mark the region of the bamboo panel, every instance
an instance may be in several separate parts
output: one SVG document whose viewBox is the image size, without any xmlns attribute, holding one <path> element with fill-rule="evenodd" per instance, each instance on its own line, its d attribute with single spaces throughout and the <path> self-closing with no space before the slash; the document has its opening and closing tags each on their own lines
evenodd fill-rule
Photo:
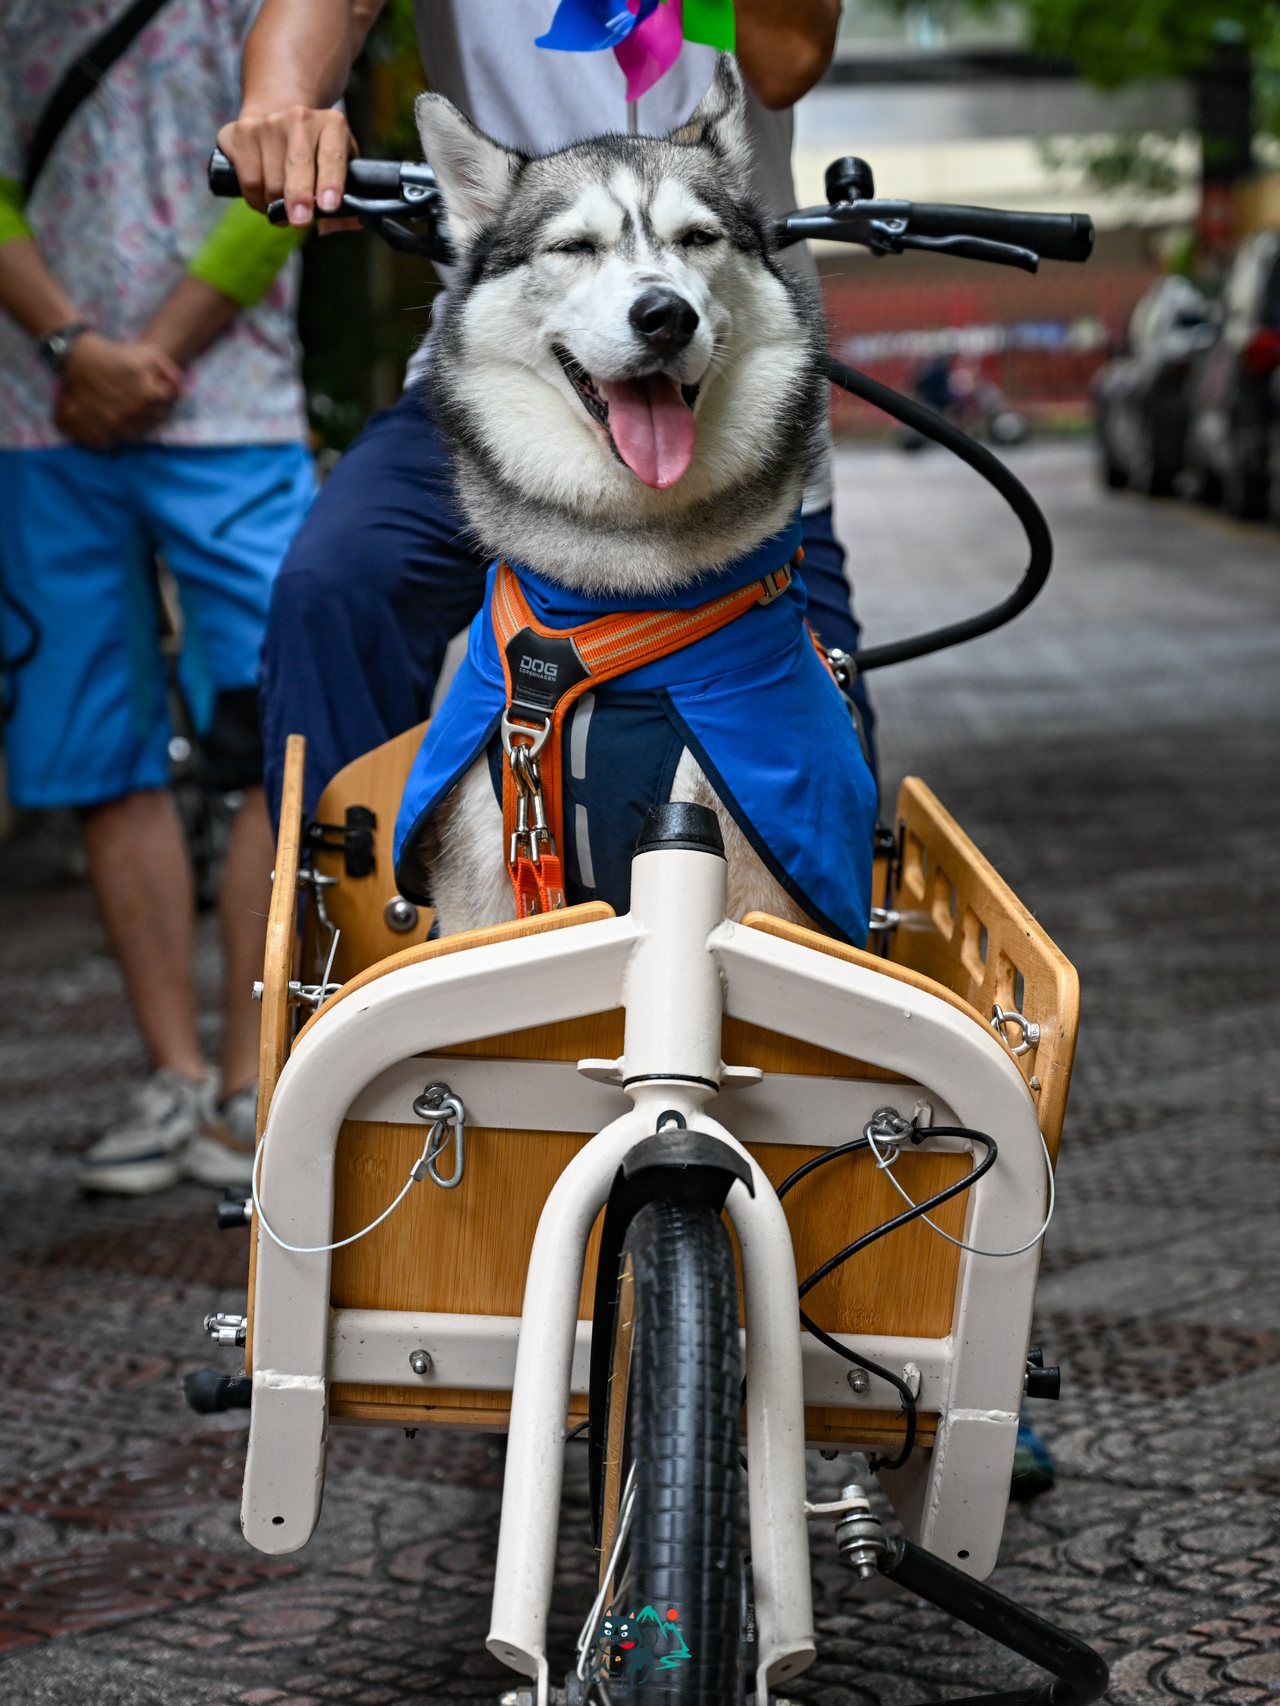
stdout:
<svg viewBox="0 0 1280 1706">
<path fill-rule="evenodd" d="M 847 1410 L 831 1407 L 805 1407 L 805 1433 L 807 1441 L 816 1446 L 827 1444 L 896 1451 L 904 1440 L 905 1420 L 902 1415 L 886 1410 Z M 919 1411 L 917 1415 L 917 1446 L 930 1448 L 935 1442 L 939 1419 L 937 1413 Z"/>
<path fill-rule="evenodd" d="M 330 1301 L 333 1307 L 512 1316 L 522 1313 L 526 1270 L 539 1217 L 555 1180 L 589 1139 L 586 1134 L 509 1131 L 467 1127 L 465 1178 L 455 1190 L 442 1191 L 427 1179 L 411 1191 L 395 1214 L 359 1242 L 333 1253 Z M 336 1157 L 334 1237 L 338 1241 L 370 1223 L 396 1195 L 421 1154 L 427 1127 L 350 1121 L 342 1125 Z M 581 1318 L 592 1314 L 599 1224 L 590 1240 L 580 1303 Z"/>
<path fill-rule="evenodd" d="M 1017 1065 L 1028 1082 L 1051 1157 L 1056 1160 L 1065 1112 L 1079 1019 L 1079 983 L 1075 968 L 920 779 L 907 777 L 899 794 L 897 814 L 904 838 L 902 863 L 891 904 L 904 913 L 904 923 L 890 937 L 889 959 L 929 977 L 961 997 L 987 1023 L 997 1002 L 1004 1010 L 1019 1009 L 1042 1027 L 1039 1045 L 1017 1057 Z M 1011 1028 L 1011 1040 L 1021 1041 L 1016 1028 Z"/>
<path fill-rule="evenodd" d="M 291 1029 L 288 984 L 292 978 L 297 929 L 297 877 L 300 859 L 303 779 L 305 767 L 306 742 L 303 736 L 292 735 L 287 742 L 273 888 L 269 911 L 263 983 L 257 1123 L 257 1137 L 261 1138 L 275 1086 L 288 1054 Z"/>
<path fill-rule="evenodd" d="M 415 1428 L 424 1425 L 451 1425 L 480 1431 L 507 1432 L 510 1414 L 509 1395 L 441 1388 L 426 1402 L 420 1390 L 352 1385 L 335 1385 L 330 1395 L 330 1417 L 373 1425 L 395 1425 Z M 567 1419 L 571 1426 L 587 1418 L 587 1397 L 571 1396 Z"/>
<path fill-rule="evenodd" d="M 426 940 L 434 913 L 423 906 L 413 930 L 398 934 L 387 926 L 383 909 L 397 894 L 393 862 L 394 827 L 404 785 L 428 724 L 422 723 L 346 765 L 327 785 L 316 808 L 316 821 L 342 826 L 348 806 L 362 805 L 375 812 L 375 870 L 362 878 L 347 876 L 342 853 L 312 849 L 312 868 L 337 880 L 336 885 L 324 890 L 324 900 L 330 918 L 341 930 L 332 975 L 340 983 L 388 956 Z M 327 932 L 317 929 L 314 907 L 308 907 L 304 963 L 309 977 L 319 981 L 328 944 Z"/>
<path fill-rule="evenodd" d="M 287 739 L 278 836 L 264 960 L 256 1128 L 256 1142 L 261 1141 L 275 1087 L 289 1052 L 292 1020 L 287 986 L 293 977 L 297 937 L 297 876 L 300 862 L 306 742 L 302 735 L 292 735 Z M 257 1241 L 255 1224 L 250 1233 L 245 1373 L 252 1374 L 253 1316 Z"/>
<path fill-rule="evenodd" d="M 805 1313 L 829 1332 L 944 1337 L 951 1331 L 960 1252 L 918 1220 L 876 1241 L 822 1281 L 804 1300 Z M 907 1208 L 868 1152 L 862 1152 L 833 1162 L 795 1187 L 783 1200 L 801 1280 L 844 1247 Z M 893 1171 L 916 1203 L 963 1177 L 973 1164 L 967 1153 L 902 1153 Z M 794 1170 L 824 1150 L 785 1145 L 754 1145 L 750 1151 L 776 1188 Z M 953 1237 L 962 1235 L 965 1212 L 964 1194 L 941 1206 L 930 1218 Z"/>
</svg>

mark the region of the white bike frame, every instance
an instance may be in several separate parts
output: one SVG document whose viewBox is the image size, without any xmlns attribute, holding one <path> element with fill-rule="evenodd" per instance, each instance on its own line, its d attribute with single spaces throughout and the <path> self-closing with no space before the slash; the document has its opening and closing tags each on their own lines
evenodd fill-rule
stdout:
<svg viewBox="0 0 1280 1706">
<path fill-rule="evenodd" d="M 627 1151 L 654 1132 L 659 1113 L 671 1108 L 748 1159 L 756 1191 L 735 1182 L 725 1205 L 741 1246 L 744 1287 L 749 1511 L 759 1652 L 756 1697 L 803 1670 L 814 1657 L 804 1466 L 805 1403 L 854 1409 L 898 1402 L 882 1381 L 858 1398 L 845 1380 L 848 1364 L 799 1330 L 796 1267 L 783 1207 L 765 1175 L 729 1128 L 766 1089 L 734 1088 L 721 1124 L 706 1109 L 733 1082 L 719 1055 L 724 1013 L 905 1074 L 907 1085 L 786 1079 L 787 1127 L 769 1130 L 768 1142 L 837 1143 L 858 1134 L 867 1097 L 904 1103 L 925 1095 L 951 1119 L 994 1136 L 1000 1159 L 967 1196 L 966 1240 L 985 1249 L 1010 1249 L 1031 1238 L 1044 1215 L 1047 1181 L 1033 1101 L 1006 1048 L 993 1032 L 941 997 L 882 973 L 725 920 L 725 863 L 712 853 L 658 846 L 634 859 L 629 915 L 474 948 L 392 971 L 333 1003 L 296 1047 L 277 1085 L 264 1138 L 260 1198 L 276 1234 L 290 1245 L 325 1245 L 332 1237 L 335 1149 L 344 1116 L 422 1075 L 421 1053 L 480 1037 L 624 1007 L 625 1049 L 618 1063 L 586 1062 L 574 1088 L 632 1105 L 597 1132 L 559 1176 L 538 1221 L 520 1319 L 330 1309 L 328 1253 L 291 1254 L 257 1228 L 252 1410 L 242 1512 L 245 1538 L 270 1554 L 305 1545 L 320 1517 L 329 1386 L 336 1381 L 407 1385 L 410 1353 L 428 1348 L 431 1370 L 418 1384 L 512 1391 L 489 1651 L 537 1684 L 539 1706 L 549 1699 L 545 1636 L 553 1575 L 570 1393 L 586 1391 L 591 1329 L 577 1318 L 587 1240 Z M 920 1369 L 920 1407 L 939 1412 L 936 1443 L 883 1481 L 912 1539 L 980 1578 L 993 1568 L 1007 1503 L 1039 1248 L 1002 1261 L 962 1254 L 952 1332 L 944 1339 L 841 1335 L 842 1343 L 883 1364 Z M 553 1103 L 563 1064 L 520 1063 L 522 1092 L 530 1105 Z M 473 1079 L 491 1064 L 490 1096 L 509 1097 L 510 1063 L 469 1061 Z M 472 1124 L 537 1125 L 544 1121 L 477 1117 L 467 1103 Z M 849 1111 L 843 1131 L 831 1112 L 835 1095 Z"/>
</svg>

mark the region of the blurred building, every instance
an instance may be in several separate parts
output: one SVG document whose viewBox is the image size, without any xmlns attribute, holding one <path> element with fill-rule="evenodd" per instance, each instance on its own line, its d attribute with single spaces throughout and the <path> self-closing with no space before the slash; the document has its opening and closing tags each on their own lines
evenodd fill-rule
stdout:
<svg viewBox="0 0 1280 1706">
<path fill-rule="evenodd" d="M 821 84 L 797 107 L 795 168 L 801 206 L 825 200 L 821 179 L 828 161 L 843 154 L 859 154 L 873 165 L 878 193 L 887 197 L 1091 214 L 1100 233 L 1094 257 L 1084 268 L 1046 262 L 1035 277 L 1010 269 L 919 254 L 879 259 L 835 245 L 818 245 L 834 348 L 854 363 L 901 387 L 921 362 L 951 352 L 993 379 L 1025 413 L 1065 423 L 1085 415 L 1089 378 L 1122 334 L 1131 306 L 1194 225 L 1199 205 L 1199 150 L 1192 90 L 1179 82 L 1153 83 L 1108 95 L 1079 80 L 1070 65 L 1034 56 L 1022 44 L 1018 12 L 996 10 L 975 21 L 925 4 L 897 15 L 869 0 L 847 0 L 835 60 Z M 847 429 L 884 424 L 876 413 L 846 400 L 838 420 Z"/>
</svg>

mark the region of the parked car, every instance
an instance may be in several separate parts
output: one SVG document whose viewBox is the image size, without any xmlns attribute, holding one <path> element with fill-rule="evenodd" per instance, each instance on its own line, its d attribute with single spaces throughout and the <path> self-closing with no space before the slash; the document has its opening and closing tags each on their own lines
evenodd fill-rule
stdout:
<svg viewBox="0 0 1280 1706">
<path fill-rule="evenodd" d="M 1231 512 L 1243 518 L 1262 518 L 1269 512 L 1269 440 L 1278 409 L 1272 394 L 1272 376 L 1280 366 L 1280 232 L 1264 232 L 1243 244 L 1228 274 L 1220 301 L 1220 336 L 1195 359 L 1187 386 L 1188 407 L 1187 464 L 1197 479 L 1201 495 L 1210 501 L 1220 499 Z"/>
<path fill-rule="evenodd" d="M 1169 495 L 1184 464 L 1187 427 L 1187 380 L 1193 359 L 1216 337 L 1209 308 L 1202 294 L 1184 277 L 1172 274 L 1156 281 L 1139 300 L 1130 316 L 1125 353 L 1104 365 L 1094 380 L 1095 419 L 1102 479 L 1111 488 L 1130 486 L 1149 495 Z"/>
</svg>

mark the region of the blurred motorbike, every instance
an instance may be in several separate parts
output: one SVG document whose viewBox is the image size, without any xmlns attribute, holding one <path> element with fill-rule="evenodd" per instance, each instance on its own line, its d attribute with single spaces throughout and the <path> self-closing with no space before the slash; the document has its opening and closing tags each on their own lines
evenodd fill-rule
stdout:
<svg viewBox="0 0 1280 1706">
<path fill-rule="evenodd" d="M 1026 418 L 1013 409 L 1001 389 L 977 368 L 952 355 L 939 355 L 918 368 L 912 379 L 912 390 L 917 399 L 973 436 L 986 438 L 993 444 L 1007 446 L 1023 443 L 1028 433 Z M 923 449 L 928 441 L 923 435 L 908 429 L 901 437 L 903 449 L 914 452 Z"/>
</svg>

